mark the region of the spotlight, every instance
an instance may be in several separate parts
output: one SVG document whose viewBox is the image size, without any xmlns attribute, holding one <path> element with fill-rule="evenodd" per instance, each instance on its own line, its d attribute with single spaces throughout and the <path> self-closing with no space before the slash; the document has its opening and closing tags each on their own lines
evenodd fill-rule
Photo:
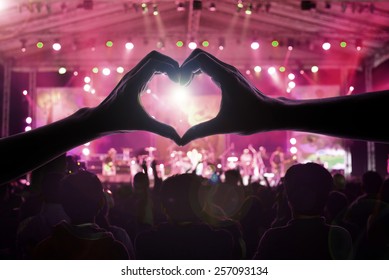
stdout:
<svg viewBox="0 0 389 280">
<path fill-rule="evenodd" d="M 178 12 L 182 12 L 185 11 L 185 7 L 183 3 L 181 2 L 180 1 L 177 5 L 177 10 Z"/>
<path fill-rule="evenodd" d="M 202 46 L 204 47 L 208 47 L 209 45 L 209 41 L 208 40 L 204 40 L 203 42 L 202 40 Z"/>
<path fill-rule="evenodd" d="M 27 124 L 31 124 L 32 122 L 32 118 L 31 117 L 27 117 L 25 121 Z"/>
<path fill-rule="evenodd" d="M 211 2 L 213 3 L 210 3 L 209 7 L 209 11 L 214 12 L 216 11 L 216 7 L 215 3 Z"/>
<path fill-rule="evenodd" d="M 21 42 L 21 50 L 22 52 L 26 52 L 26 41 L 27 43 L 26 39 L 22 39 L 20 40 Z"/>
<path fill-rule="evenodd" d="M 262 70 L 263 69 L 259 66 L 255 66 L 254 69 L 254 70 L 256 73 L 260 73 Z"/>
<path fill-rule="evenodd" d="M 242 1 L 238 1 L 237 6 L 236 5 L 237 12 L 239 12 L 243 9 L 243 5 Z"/>
<path fill-rule="evenodd" d="M 311 69 L 312 74 L 313 73 L 317 73 L 319 69 L 319 67 L 317 66 L 312 66 Z"/>
<path fill-rule="evenodd" d="M 279 45 L 279 41 L 277 40 L 273 40 L 271 43 L 273 47 L 278 47 Z"/>
<path fill-rule="evenodd" d="M 142 10 L 144 14 L 148 12 L 148 8 L 147 3 L 143 3 L 141 4 Z"/>
<path fill-rule="evenodd" d="M 296 87 L 296 83 L 294 81 L 290 81 L 288 84 L 288 88 L 292 89 Z"/>
<path fill-rule="evenodd" d="M 245 12 L 246 15 L 251 15 L 252 13 L 253 6 L 250 2 L 250 4 L 248 4 L 246 9 Z"/>
<path fill-rule="evenodd" d="M 38 41 L 36 45 L 38 49 L 39 47 L 39 49 L 43 48 L 44 45 L 42 41 Z"/>
<path fill-rule="evenodd" d="M 107 41 L 106 42 L 106 47 L 110 47 L 108 48 L 113 47 L 113 41 L 109 40 Z"/>
<path fill-rule="evenodd" d="M 295 145 L 297 143 L 297 139 L 293 137 L 291 138 L 290 138 L 289 142 L 291 143 L 289 144 Z"/>
<path fill-rule="evenodd" d="M 58 70 L 58 73 L 62 75 L 66 73 L 67 71 L 68 70 L 64 67 L 60 67 Z"/>
<path fill-rule="evenodd" d="M 153 15 L 156 16 L 159 14 L 157 5 L 154 5 L 153 8 Z"/>
<path fill-rule="evenodd" d="M 347 47 L 347 42 L 345 41 L 341 41 L 340 43 L 340 47 L 344 48 Z"/>
<path fill-rule="evenodd" d="M 293 73 L 289 73 L 291 74 L 288 74 L 288 79 L 290 80 L 294 80 L 295 79 L 295 75 Z"/>
<path fill-rule="evenodd" d="M 189 49 L 193 50 L 197 48 L 197 43 L 196 42 L 192 40 L 192 41 L 188 43 L 188 45 Z"/>
<path fill-rule="evenodd" d="M 326 43 L 325 41 L 322 45 L 323 50 L 327 50 L 326 51 L 330 49 L 331 48 L 331 44 L 330 43 L 326 41 Z"/>
<path fill-rule="evenodd" d="M 253 50 L 257 50 L 258 49 L 260 45 L 259 42 L 255 41 L 251 43 L 251 47 Z"/>
<path fill-rule="evenodd" d="M 276 73 L 276 68 L 274 67 L 269 67 L 268 70 L 268 74 L 273 75 Z"/>
<path fill-rule="evenodd" d="M 182 40 L 178 40 L 176 43 L 176 46 L 179 47 L 183 47 L 184 46 L 184 42 Z"/>
<path fill-rule="evenodd" d="M 57 40 L 52 46 L 53 50 L 57 51 L 61 50 L 61 45 Z"/>
<path fill-rule="evenodd" d="M 356 47 L 357 51 L 360 51 L 362 48 L 362 40 L 361 39 L 357 39 L 356 42 Z"/>
<path fill-rule="evenodd" d="M 111 72 L 109 68 L 103 68 L 102 72 L 103 74 L 103 75 L 107 76 L 110 75 Z"/>
<path fill-rule="evenodd" d="M 134 48 L 134 44 L 132 42 L 128 42 L 125 44 L 125 48 L 128 50 L 132 50 Z"/>
<path fill-rule="evenodd" d="M 295 42 L 294 39 L 290 38 L 288 38 L 287 41 L 288 50 L 290 51 L 293 50 L 294 46 L 295 46 Z"/>
<path fill-rule="evenodd" d="M 225 39 L 226 38 L 222 37 L 220 38 L 219 39 L 219 47 L 218 45 L 219 50 L 223 50 L 225 47 Z"/>
<path fill-rule="evenodd" d="M 158 49 L 164 49 L 165 45 L 164 40 L 163 39 L 159 39 L 156 46 L 157 46 Z"/>
</svg>

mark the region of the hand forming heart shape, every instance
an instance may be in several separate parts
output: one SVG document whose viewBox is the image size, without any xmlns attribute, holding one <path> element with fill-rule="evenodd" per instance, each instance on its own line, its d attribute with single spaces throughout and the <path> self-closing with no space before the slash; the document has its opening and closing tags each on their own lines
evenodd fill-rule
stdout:
<svg viewBox="0 0 389 280">
<path fill-rule="evenodd" d="M 156 51 L 151 52 L 126 74 L 107 98 L 101 104 L 97 106 L 94 115 L 97 125 L 95 129 L 99 130 L 101 136 L 110 133 L 127 132 L 133 130 L 143 130 L 155 133 L 173 140 L 179 145 L 185 145 L 195 139 L 216 134 L 231 133 L 249 134 L 259 131 L 264 131 L 272 128 L 272 121 L 275 111 L 279 106 L 279 102 L 264 95 L 246 80 L 236 68 L 221 61 L 205 51 L 197 49 L 187 58 L 181 66 L 174 60 Z M 140 103 L 140 95 L 154 75 L 164 73 L 174 82 L 184 85 L 188 85 L 198 73 L 204 73 L 211 77 L 214 82 L 221 90 L 222 100 L 218 114 L 212 119 L 191 127 L 181 138 L 173 127 L 158 121 L 151 117 Z"/>
</svg>

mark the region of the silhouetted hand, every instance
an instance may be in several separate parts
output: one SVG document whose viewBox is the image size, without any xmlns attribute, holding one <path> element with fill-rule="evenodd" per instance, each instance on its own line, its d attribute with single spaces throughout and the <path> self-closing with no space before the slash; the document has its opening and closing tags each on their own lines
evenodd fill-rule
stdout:
<svg viewBox="0 0 389 280">
<path fill-rule="evenodd" d="M 93 109 L 92 116 L 94 120 L 92 123 L 96 125 L 96 129 L 100 132 L 108 134 L 122 132 L 126 132 L 134 130 L 142 130 L 152 132 L 171 139 L 179 144 L 180 137 L 173 127 L 157 121 L 146 112 L 140 102 L 140 94 L 145 88 L 155 74 L 167 74 L 170 79 L 175 82 L 179 82 L 179 66 L 176 61 L 156 51 L 152 51 L 144 58 L 131 70 L 127 73 L 103 102 Z"/>
<path fill-rule="evenodd" d="M 215 118 L 191 127 L 183 136 L 181 140 L 181 145 L 185 145 L 195 139 L 211 135 L 229 133 L 250 134 L 261 131 L 265 131 L 274 129 L 274 125 L 273 121 L 275 117 L 274 110 L 279 110 L 279 102 L 275 99 L 270 98 L 264 95 L 249 82 L 244 77 L 236 68 L 219 60 L 212 55 L 200 49 L 196 49 L 192 53 L 184 62 L 181 67 L 181 72 L 180 83 L 184 85 L 189 84 L 195 75 L 202 72 L 210 76 L 215 83 L 220 87 L 222 96 L 220 110 Z"/>
</svg>

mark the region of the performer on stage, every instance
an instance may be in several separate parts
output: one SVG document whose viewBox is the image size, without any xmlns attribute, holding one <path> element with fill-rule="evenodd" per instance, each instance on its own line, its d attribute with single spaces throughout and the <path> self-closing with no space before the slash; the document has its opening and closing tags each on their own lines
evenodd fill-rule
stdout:
<svg viewBox="0 0 389 280">
<path fill-rule="evenodd" d="M 269 160 L 270 162 L 275 181 L 278 183 L 281 178 L 285 175 L 285 155 L 283 151 L 282 147 L 278 146 L 274 152 L 271 155 Z"/>
<path fill-rule="evenodd" d="M 116 156 L 117 152 L 116 149 L 112 148 L 111 147 L 108 151 L 106 156 L 103 161 L 102 175 L 105 176 L 112 176 L 116 175 Z"/>
<path fill-rule="evenodd" d="M 244 148 L 243 152 L 240 157 L 240 164 L 242 172 L 242 176 L 244 177 L 245 176 L 247 177 L 252 176 L 253 157 L 248 148 Z"/>
<path fill-rule="evenodd" d="M 253 154 L 252 169 L 253 167 L 253 180 L 257 180 L 263 177 L 263 176 L 266 171 L 266 166 L 265 161 L 268 157 L 266 153 L 266 149 L 262 146 L 258 147 L 258 151 L 250 144 L 248 147 L 249 149 Z"/>
</svg>

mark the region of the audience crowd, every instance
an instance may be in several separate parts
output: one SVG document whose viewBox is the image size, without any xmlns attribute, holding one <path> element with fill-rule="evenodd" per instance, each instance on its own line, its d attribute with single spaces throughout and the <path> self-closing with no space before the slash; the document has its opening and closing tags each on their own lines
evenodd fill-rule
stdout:
<svg viewBox="0 0 389 280">
<path fill-rule="evenodd" d="M 15 180 L 0 186 L 0 222 L 2 229 L 0 236 L 0 258 L 5 259 L 150 259 L 160 260 L 179 259 L 283 259 L 389 259 L 389 180 L 374 171 L 366 171 L 361 178 L 347 178 L 339 173 L 332 174 L 321 165 L 314 163 L 298 163 L 291 166 L 276 187 L 260 183 L 265 181 L 254 181 L 244 185 L 238 169 L 217 173 L 210 179 L 191 173 L 170 176 L 164 180 L 157 177 L 152 181 L 145 172 L 137 172 L 132 183 L 103 183 L 96 174 L 82 168 L 76 168 L 71 156 L 63 155 L 30 173 L 30 185 L 22 184 L 20 180 Z M 158 174 L 153 163 L 154 175 Z"/>
</svg>

